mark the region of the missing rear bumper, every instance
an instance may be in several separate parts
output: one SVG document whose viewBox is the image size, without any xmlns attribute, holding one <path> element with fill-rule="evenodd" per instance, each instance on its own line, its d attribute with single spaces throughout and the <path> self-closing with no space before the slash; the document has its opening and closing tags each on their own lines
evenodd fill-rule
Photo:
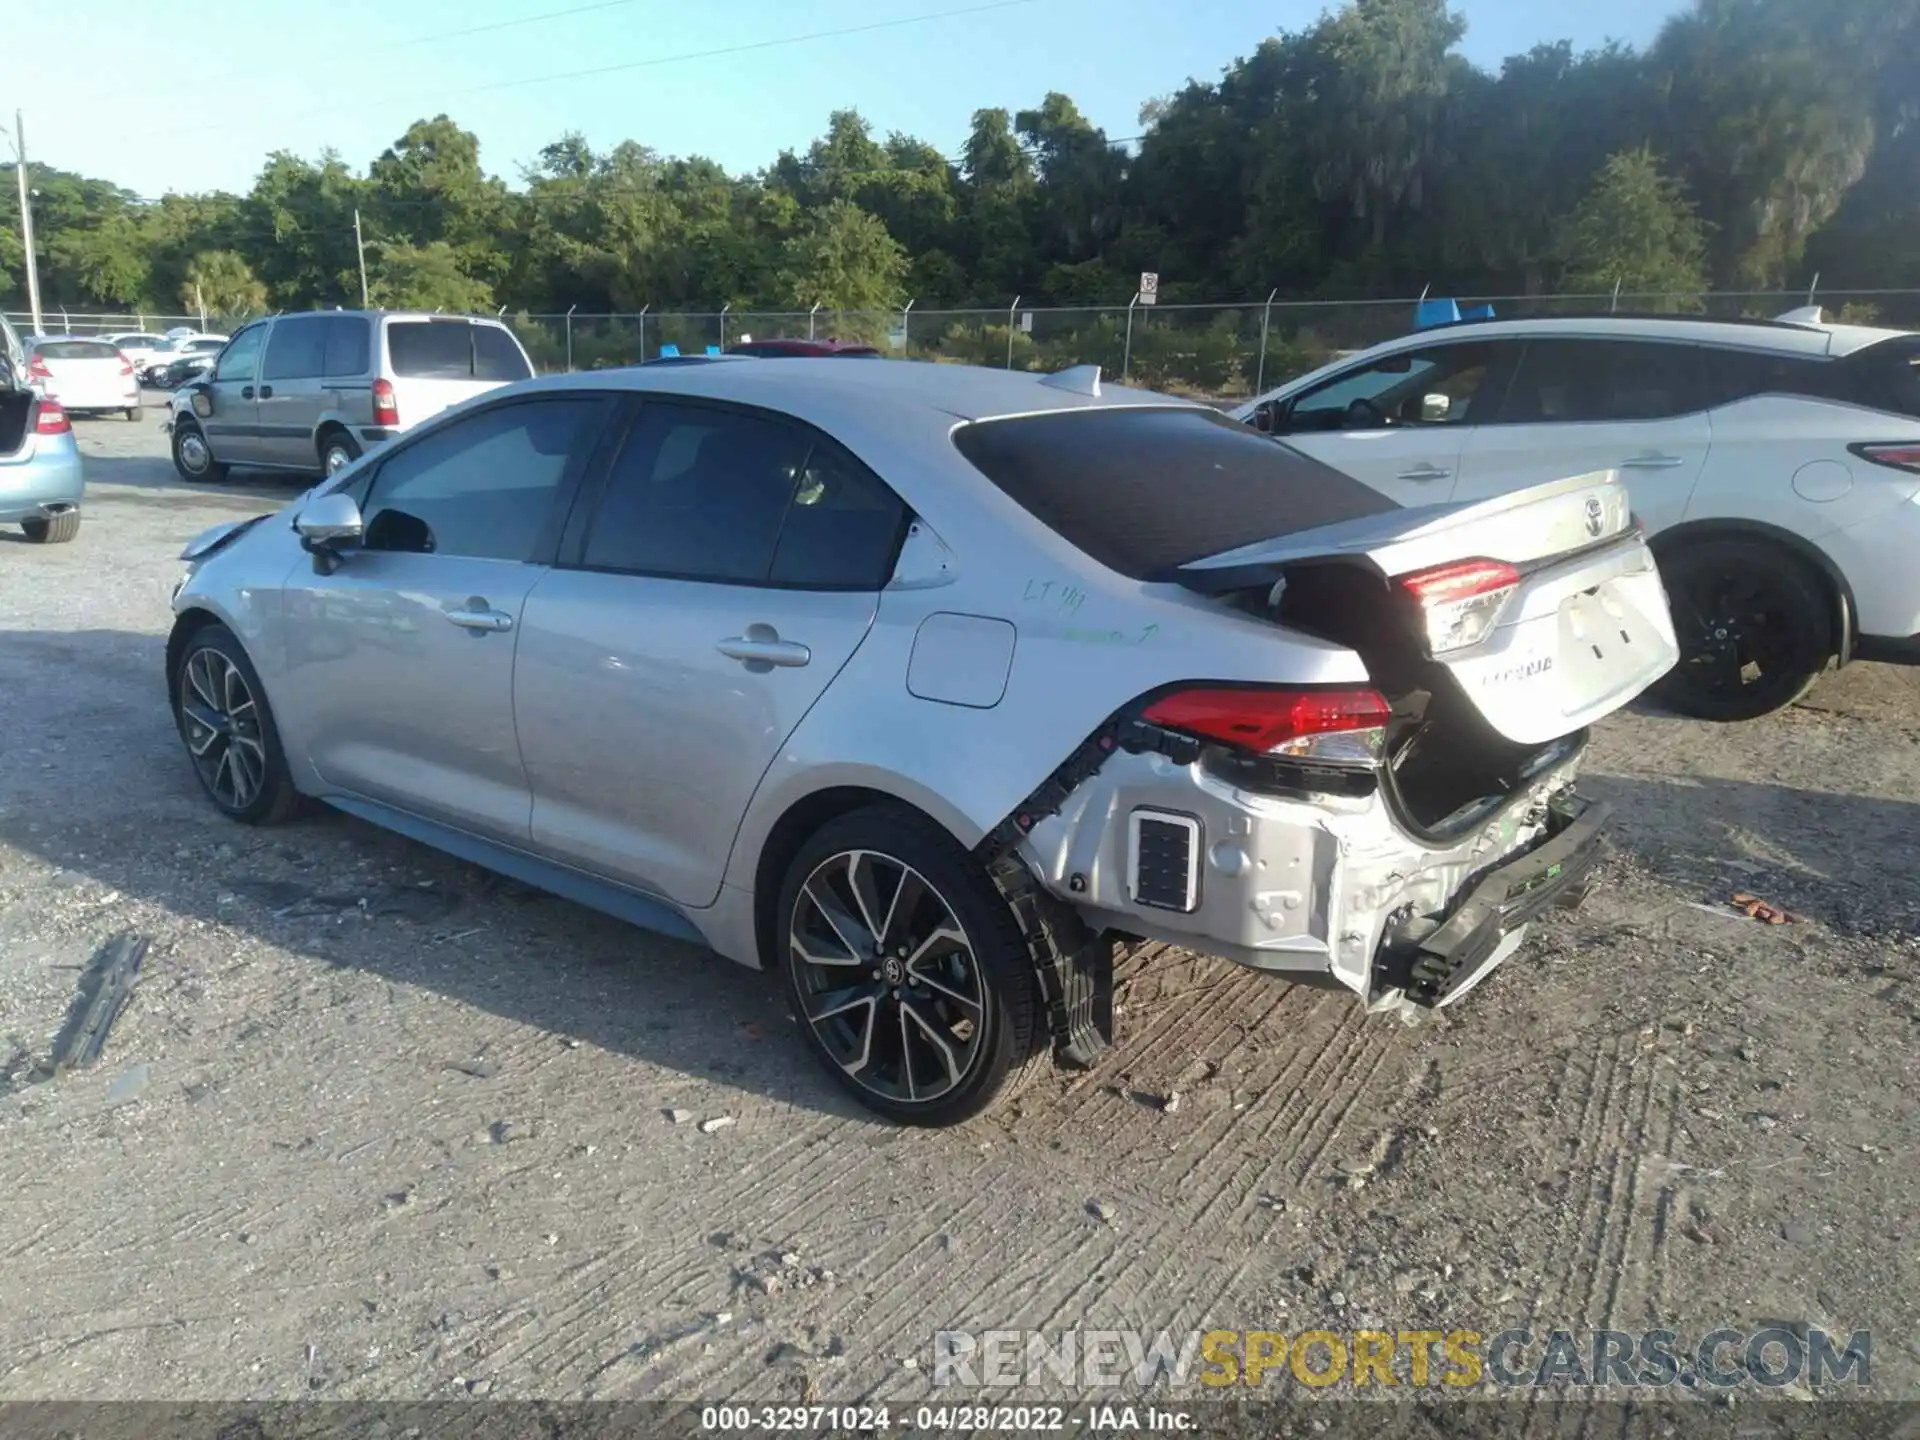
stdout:
<svg viewBox="0 0 1920 1440">
<path fill-rule="evenodd" d="M 1440 1008 L 1472 987 L 1515 948 L 1508 940 L 1547 910 L 1576 900 L 1604 851 L 1604 832 L 1613 808 L 1565 791 L 1551 804 L 1549 837 L 1538 846 L 1487 872 L 1466 892 L 1445 922 L 1409 949 L 1384 961 L 1391 981 L 1404 989 L 1407 999 L 1425 1008 Z"/>
</svg>

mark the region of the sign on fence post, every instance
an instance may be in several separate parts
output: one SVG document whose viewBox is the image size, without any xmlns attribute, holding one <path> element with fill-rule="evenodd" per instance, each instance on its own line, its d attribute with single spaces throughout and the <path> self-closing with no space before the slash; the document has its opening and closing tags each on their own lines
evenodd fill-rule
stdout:
<svg viewBox="0 0 1920 1440">
<path fill-rule="evenodd" d="M 1159 277 L 1157 272 L 1142 272 L 1140 276 L 1139 289 L 1139 300 L 1141 304 L 1151 306 L 1157 303 L 1157 292 Z"/>
<path fill-rule="evenodd" d="M 1020 329 L 1023 333 L 1031 334 L 1033 330 L 1033 313 L 1029 311 L 1020 313 Z"/>
</svg>

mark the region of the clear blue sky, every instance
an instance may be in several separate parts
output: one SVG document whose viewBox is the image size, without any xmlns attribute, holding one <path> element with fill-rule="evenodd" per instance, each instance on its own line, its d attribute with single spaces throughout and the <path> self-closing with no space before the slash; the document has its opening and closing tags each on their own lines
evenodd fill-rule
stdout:
<svg viewBox="0 0 1920 1440">
<path fill-rule="evenodd" d="M 23 106 L 34 160 L 116 181 L 148 196 L 175 190 L 246 189 L 271 149 L 313 154 L 330 145 L 359 171 L 414 118 L 444 111 L 480 136 L 485 167 L 514 181 L 541 146 L 567 130 L 581 130 L 597 148 L 631 137 L 667 154 L 704 153 L 734 170 L 755 169 L 820 134 L 831 109 L 856 106 L 880 134 L 902 129 L 956 154 L 976 107 L 1030 107 L 1049 89 L 1064 91 L 1115 138 L 1136 134 L 1139 104 L 1220 69 L 1274 31 L 1309 25 L 1324 0 L 1029 0 L 1012 8 L 543 83 L 512 82 L 970 8 L 989 0 L 521 0 L 230 0 L 182 5 L 158 0 L 69 0 L 16 45 L 0 73 L 0 112 Z M 1541 40 L 1648 42 L 1684 0 L 1454 0 L 1470 21 L 1467 54 L 1486 67 Z M 592 5 L 583 13 L 428 43 L 404 42 Z"/>
</svg>

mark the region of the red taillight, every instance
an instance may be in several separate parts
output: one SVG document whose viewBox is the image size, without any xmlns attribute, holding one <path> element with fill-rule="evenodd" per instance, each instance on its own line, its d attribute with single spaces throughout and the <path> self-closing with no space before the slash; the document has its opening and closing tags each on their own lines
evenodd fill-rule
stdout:
<svg viewBox="0 0 1920 1440">
<path fill-rule="evenodd" d="M 1399 577 L 1395 583 L 1419 605 L 1430 654 L 1437 656 L 1476 645 L 1486 638 L 1521 579 L 1513 565 L 1493 559 L 1477 558 L 1444 564 Z"/>
<path fill-rule="evenodd" d="M 1872 463 L 1920 474 L 1920 443 L 1901 443 L 1897 444 L 1863 444 L 1852 447 L 1854 453 Z"/>
<path fill-rule="evenodd" d="M 1379 693 L 1366 689 L 1299 690 L 1272 688 L 1195 688 L 1172 693 L 1152 703 L 1144 713 L 1145 720 L 1165 728 L 1263 755 L 1312 737 L 1384 728 L 1390 716 L 1390 706 Z"/>
<path fill-rule="evenodd" d="M 1520 577 L 1516 568 L 1505 562 L 1488 559 L 1473 559 L 1439 566 L 1400 577 L 1397 583 L 1424 606 L 1447 604 L 1484 595 L 1517 585 Z"/>
<path fill-rule="evenodd" d="M 116 351 L 120 365 L 119 373 L 124 376 L 131 376 L 133 372 L 132 360 L 124 352 Z"/>
<path fill-rule="evenodd" d="M 36 355 L 30 358 L 28 366 L 28 374 L 31 379 L 40 380 L 52 380 L 52 374 L 43 357 Z"/>
<path fill-rule="evenodd" d="M 372 392 L 373 400 L 373 424 L 384 427 L 395 427 L 400 423 L 394 388 L 391 382 L 383 378 L 374 380 Z"/>
<path fill-rule="evenodd" d="M 54 401 L 43 399 L 40 404 L 35 430 L 39 435 L 55 435 L 71 433 L 72 427 L 69 417 L 63 406 Z"/>
</svg>

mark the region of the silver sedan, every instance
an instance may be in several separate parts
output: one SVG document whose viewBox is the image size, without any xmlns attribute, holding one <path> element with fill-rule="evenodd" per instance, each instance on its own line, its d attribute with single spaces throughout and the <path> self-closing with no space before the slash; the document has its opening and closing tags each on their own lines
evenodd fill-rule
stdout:
<svg viewBox="0 0 1920 1440">
<path fill-rule="evenodd" d="M 466 403 L 329 479 L 277 517 L 211 531 L 191 544 L 166 658 L 176 723 L 212 803 L 243 823 L 285 819 L 311 799 L 782 977 L 813 1051 L 862 1102 L 897 1121 L 942 1125 L 981 1111 L 1032 1058 L 1084 1065 L 1111 1042 L 1114 946 L 1141 936 L 1183 944 L 1289 980 L 1351 991 L 1370 1009 L 1448 1005 L 1513 953 L 1532 918 L 1582 880 L 1606 815 L 1573 788 L 1588 725 L 1637 696 L 1674 662 L 1662 585 L 1614 475 L 1578 477 L 1480 505 L 1411 510 L 1202 406 L 1103 385 L 1094 369 L 1040 377 L 950 366 L 741 363 L 637 368 L 529 381 Z"/>
</svg>

